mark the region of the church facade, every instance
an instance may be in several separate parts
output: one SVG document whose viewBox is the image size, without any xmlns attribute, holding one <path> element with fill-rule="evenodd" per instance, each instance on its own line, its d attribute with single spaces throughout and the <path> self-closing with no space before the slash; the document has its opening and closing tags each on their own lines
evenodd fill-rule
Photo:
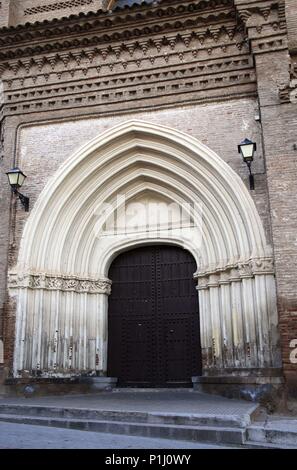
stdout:
<svg viewBox="0 0 297 470">
<path fill-rule="evenodd" d="M 117 378 L 119 386 L 174 387 L 193 386 L 204 391 L 257 400 L 276 400 L 297 395 L 297 302 L 296 272 L 297 256 L 296 180 L 297 174 L 297 8 L 294 0 L 127 0 L 113 1 L 91 0 L 4 0 L 0 1 L 0 112 L 1 131 L 0 322 L 2 387 L 20 390 L 28 384 L 80 384 L 85 377 Z M 6 173 L 17 167 L 28 177 L 20 191 L 30 200 L 28 211 L 24 210 L 18 192 L 11 193 Z M 253 143 L 254 156 L 248 167 L 239 152 L 240 144 L 246 139 Z"/>
</svg>

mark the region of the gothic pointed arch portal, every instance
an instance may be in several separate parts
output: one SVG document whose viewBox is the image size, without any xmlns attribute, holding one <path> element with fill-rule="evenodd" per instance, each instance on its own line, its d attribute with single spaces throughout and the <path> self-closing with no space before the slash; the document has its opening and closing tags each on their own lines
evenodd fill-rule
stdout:
<svg viewBox="0 0 297 470">
<path fill-rule="evenodd" d="M 148 244 L 170 244 L 186 248 L 194 256 L 198 269 L 193 274 L 198 281 L 201 341 L 204 374 L 237 369 L 260 369 L 279 366 L 277 348 L 277 319 L 273 263 L 271 249 L 267 244 L 261 221 L 249 192 L 237 174 L 216 154 L 194 138 L 173 129 L 135 120 L 122 123 L 100 135 L 75 153 L 64 163 L 42 192 L 25 226 L 17 265 L 10 275 L 10 292 L 17 300 L 16 341 L 14 361 L 14 375 L 19 376 L 24 371 L 38 371 L 43 376 L 83 374 L 92 371 L 106 374 L 108 333 L 107 328 L 108 299 L 112 286 L 107 274 L 111 263 L 121 252 Z M 161 207 L 159 220 L 148 224 L 145 214 L 150 212 L 151 203 Z"/>
</svg>

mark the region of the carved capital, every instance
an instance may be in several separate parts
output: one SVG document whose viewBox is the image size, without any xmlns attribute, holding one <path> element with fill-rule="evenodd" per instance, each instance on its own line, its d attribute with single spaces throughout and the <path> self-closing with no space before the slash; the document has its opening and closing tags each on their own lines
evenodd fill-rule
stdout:
<svg viewBox="0 0 297 470">
<path fill-rule="evenodd" d="M 196 273 L 194 277 L 197 281 L 197 289 L 200 290 L 207 289 L 210 287 L 216 287 L 220 285 L 229 284 L 235 282 L 240 282 L 244 279 L 252 279 L 256 275 L 265 274 L 263 275 L 274 274 L 274 262 L 272 257 L 264 257 L 262 258 L 250 259 L 246 261 L 231 265 L 227 265 L 224 267 L 218 267 L 215 269 L 211 267 L 208 271 L 206 269 L 201 272 Z"/>
<path fill-rule="evenodd" d="M 238 265 L 238 269 L 240 277 L 243 278 L 249 278 L 253 277 L 252 267 L 251 266 L 249 262 L 245 263 L 241 263 Z"/>
<path fill-rule="evenodd" d="M 261 274 L 274 274 L 274 262 L 272 258 L 261 258 L 253 260 L 250 263 L 252 270 L 254 275 Z"/>
<path fill-rule="evenodd" d="M 76 276 L 63 276 L 59 275 L 57 276 L 46 274 L 38 274 L 28 273 L 24 274 L 20 273 L 10 272 L 8 278 L 8 285 L 10 289 L 26 288 L 33 289 L 37 289 L 56 290 L 66 292 L 71 292 L 95 294 L 105 294 L 109 295 L 111 292 L 111 288 L 112 282 L 108 279 L 92 279 L 80 278 Z"/>
</svg>

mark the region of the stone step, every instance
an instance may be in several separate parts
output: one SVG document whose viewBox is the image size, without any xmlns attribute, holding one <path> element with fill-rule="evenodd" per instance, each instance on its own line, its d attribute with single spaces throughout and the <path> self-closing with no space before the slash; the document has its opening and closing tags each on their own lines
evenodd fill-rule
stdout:
<svg viewBox="0 0 297 470">
<path fill-rule="evenodd" d="M 245 446 L 246 447 L 250 449 L 296 449 L 296 446 L 282 444 L 278 444 L 259 442 L 255 442 L 247 440 L 246 439 Z"/>
<path fill-rule="evenodd" d="M 241 445 L 245 443 L 246 437 L 246 433 L 245 429 L 238 428 L 222 427 L 198 426 L 163 424 L 142 423 L 118 421 L 111 421 L 84 419 L 77 419 L 46 417 L 27 416 L 8 414 L 0 414 L 0 421 L 23 424 L 55 427 L 81 430 L 86 431 L 110 433 L 111 434 L 121 434 L 144 437 L 173 439 L 185 441 L 204 442 L 215 444 L 226 444 Z"/>
<path fill-rule="evenodd" d="M 156 412 L 150 411 L 146 412 L 113 410 L 92 409 L 88 408 L 60 407 L 32 405 L 0 404 L 0 414 L 13 415 L 32 416 L 54 418 L 79 419 L 85 419 L 111 421 L 120 421 L 154 424 L 182 425 L 199 426 L 227 427 L 244 428 L 251 424 L 251 417 L 252 413 L 248 412 L 243 414 L 238 415 L 199 413 L 188 413 Z"/>
<path fill-rule="evenodd" d="M 284 419 L 284 420 L 273 421 L 273 420 L 268 423 L 256 423 L 247 427 L 247 440 L 252 443 L 258 443 L 278 445 L 290 446 L 290 448 L 297 448 L 297 420 Z"/>
</svg>

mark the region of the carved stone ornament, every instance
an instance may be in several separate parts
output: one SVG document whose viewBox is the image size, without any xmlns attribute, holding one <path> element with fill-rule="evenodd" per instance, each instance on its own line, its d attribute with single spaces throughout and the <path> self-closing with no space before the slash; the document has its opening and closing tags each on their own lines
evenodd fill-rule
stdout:
<svg viewBox="0 0 297 470">
<path fill-rule="evenodd" d="M 195 275 L 195 279 L 198 281 L 198 290 L 233 282 L 240 281 L 245 278 L 252 278 L 256 275 L 274 275 L 274 263 L 273 259 L 269 257 L 259 258 L 250 260 L 233 265 L 229 265 L 224 268 L 210 269 L 209 271 L 205 270 Z M 216 275 L 220 275 L 217 282 L 212 281 Z"/>
<path fill-rule="evenodd" d="M 255 274 L 274 274 L 274 262 L 272 258 L 259 258 L 261 259 L 256 259 L 251 261 L 250 264 L 254 275 Z"/>
<path fill-rule="evenodd" d="M 21 274 L 10 272 L 8 279 L 8 285 L 10 289 L 25 288 L 35 289 L 58 290 L 65 292 L 70 291 L 81 293 L 101 294 L 101 293 L 109 295 L 111 292 L 112 281 L 108 279 L 82 279 L 75 276 L 55 276 L 47 274 Z"/>
</svg>

